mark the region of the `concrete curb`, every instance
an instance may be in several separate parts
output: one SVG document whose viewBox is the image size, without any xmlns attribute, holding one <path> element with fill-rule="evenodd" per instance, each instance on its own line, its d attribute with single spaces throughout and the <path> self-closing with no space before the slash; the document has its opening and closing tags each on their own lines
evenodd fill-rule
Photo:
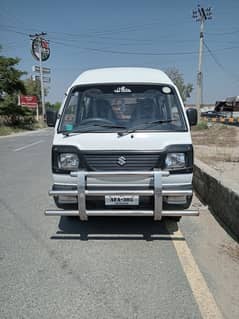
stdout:
<svg viewBox="0 0 239 319">
<path fill-rule="evenodd" d="M 213 169 L 207 165 L 198 160 L 195 160 L 194 169 L 194 176 L 193 181 L 194 189 L 201 199 L 206 203 L 216 216 L 236 238 L 239 241 L 239 193 L 237 189 L 231 183 L 229 186 L 229 181 L 225 180 L 222 182 L 218 173 Z"/>
</svg>

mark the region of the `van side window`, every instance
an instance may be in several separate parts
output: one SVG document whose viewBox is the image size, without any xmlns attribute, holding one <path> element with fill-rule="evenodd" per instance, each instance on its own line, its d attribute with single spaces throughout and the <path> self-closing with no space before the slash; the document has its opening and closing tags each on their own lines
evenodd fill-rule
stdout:
<svg viewBox="0 0 239 319">
<path fill-rule="evenodd" d="M 79 97 L 79 92 L 75 92 L 75 93 L 71 95 L 68 107 L 65 112 L 62 120 L 64 124 L 64 129 L 67 130 L 68 128 L 72 129 L 75 125 L 77 113 Z"/>
</svg>

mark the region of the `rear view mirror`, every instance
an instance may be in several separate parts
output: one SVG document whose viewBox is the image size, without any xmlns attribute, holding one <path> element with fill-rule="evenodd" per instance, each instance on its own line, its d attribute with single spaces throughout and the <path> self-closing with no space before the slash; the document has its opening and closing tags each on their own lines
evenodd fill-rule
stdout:
<svg viewBox="0 0 239 319">
<path fill-rule="evenodd" d="M 50 109 L 46 111 L 46 121 L 48 126 L 50 127 L 54 127 L 57 119 L 57 116 L 58 112 L 54 110 L 50 110 Z"/>
<path fill-rule="evenodd" d="M 190 126 L 196 125 L 198 120 L 198 114 L 196 109 L 194 108 L 190 108 L 186 110 L 186 112 Z"/>
</svg>

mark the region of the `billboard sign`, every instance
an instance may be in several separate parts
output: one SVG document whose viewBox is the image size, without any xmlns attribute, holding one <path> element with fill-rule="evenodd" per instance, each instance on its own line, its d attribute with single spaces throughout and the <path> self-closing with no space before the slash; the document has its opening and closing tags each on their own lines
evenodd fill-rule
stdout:
<svg viewBox="0 0 239 319">
<path fill-rule="evenodd" d="M 31 108 L 36 108 L 38 104 L 37 100 L 37 96 L 21 95 L 19 97 L 19 105 Z"/>
<path fill-rule="evenodd" d="M 38 37 L 32 40 L 32 47 L 31 49 L 33 57 L 38 61 L 40 60 L 40 51 L 41 53 L 41 60 L 44 61 L 48 60 L 48 59 L 50 56 L 50 51 L 49 44 L 45 39 L 39 38 Z"/>
<path fill-rule="evenodd" d="M 50 68 L 42 67 L 42 72 L 45 74 L 50 74 L 51 73 L 51 69 Z M 40 67 L 35 65 L 35 66 L 32 67 L 33 72 L 40 73 Z"/>
<path fill-rule="evenodd" d="M 46 83 L 50 83 L 51 82 L 51 78 L 49 77 L 43 77 L 43 82 Z M 40 80 L 40 75 L 33 75 L 33 80 L 36 81 L 40 81 L 41 79 Z"/>
</svg>

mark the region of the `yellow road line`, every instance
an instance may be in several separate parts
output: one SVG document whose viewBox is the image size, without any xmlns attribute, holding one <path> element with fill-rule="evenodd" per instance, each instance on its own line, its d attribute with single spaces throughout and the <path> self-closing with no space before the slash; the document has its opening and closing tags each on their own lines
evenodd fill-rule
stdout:
<svg viewBox="0 0 239 319">
<path fill-rule="evenodd" d="M 188 281 L 192 291 L 195 299 L 197 303 L 203 319 L 224 319 L 220 311 L 212 294 L 209 289 L 205 280 L 196 263 L 186 242 L 184 241 L 172 240 L 176 250 L 179 259 Z M 170 234 L 170 237 L 173 239 L 177 237 L 184 237 L 180 230 L 175 231 L 172 222 L 167 222 L 166 226 Z"/>
</svg>

